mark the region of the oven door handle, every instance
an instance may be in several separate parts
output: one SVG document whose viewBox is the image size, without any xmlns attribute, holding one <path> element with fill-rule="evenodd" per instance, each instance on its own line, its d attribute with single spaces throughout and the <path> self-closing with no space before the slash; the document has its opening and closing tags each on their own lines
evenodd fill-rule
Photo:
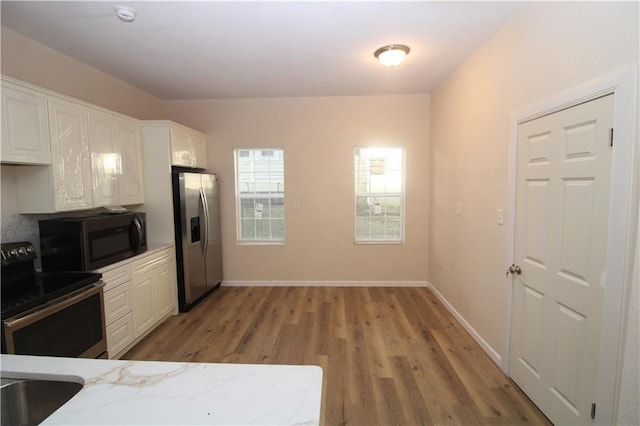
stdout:
<svg viewBox="0 0 640 426">
<path fill-rule="evenodd" d="M 30 324 L 55 313 L 89 297 L 102 291 L 105 283 L 101 280 L 89 289 L 83 289 L 79 291 L 74 295 L 65 299 L 58 301 L 55 300 L 45 307 L 38 309 L 25 312 L 2 321 L 6 328 L 14 328 L 18 329 L 22 327 Z"/>
</svg>

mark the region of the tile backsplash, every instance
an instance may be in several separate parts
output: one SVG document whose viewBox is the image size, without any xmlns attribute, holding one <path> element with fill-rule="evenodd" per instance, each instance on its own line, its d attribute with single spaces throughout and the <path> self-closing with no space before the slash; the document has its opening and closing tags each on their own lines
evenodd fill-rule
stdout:
<svg viewBox="0 0 640 426">
<path fill-rule="evenodd" d="M 39 228 L 38 224 L 39 220 L 47 219 L 51 217 L 60 216 L 51 214 L 47 215 L 33 215 L 11 214 L 5 214 L 0 219 L 0 238 L 2 242 L 12 242 L 29 241 L 34 245 L 38 257 L 35 261 L 35 267 L 39 269 L 41 267 L 40 260 Z"/>
<path fill-rule="evenodd" d="M 38 223 L 39 218 L 32 215 L 11 214 L 2 217 L 0 221 L 1 225 L 1 230 L 0 235 L 2 242 L 30 241 L 35 244 L 39 240 Z"/>
</svg>

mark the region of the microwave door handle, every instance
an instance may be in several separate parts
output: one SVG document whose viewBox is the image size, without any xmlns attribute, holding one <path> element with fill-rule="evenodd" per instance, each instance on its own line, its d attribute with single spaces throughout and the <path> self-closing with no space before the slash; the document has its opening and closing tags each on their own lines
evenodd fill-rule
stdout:
<svg viewBox="0 0 640 426">
<path fill-rule="evenodd" d="M 133 223 L 135 227 L 138 238 L 137 239 L 137 246 L 132 248 L 136 251 L 139 250 L 143 243 L 143 236 L 144 238 L 143 232 L 142 225 L 139 217 L 137 215 L 133 217 Z"/>
<path fill-rule="evenodd" d="M 202 188 L 199 190 L 200 194 L 200 206 L 202 210 L 202 214 L 201 219 L 203 218 L 205 223 L 203 227 L 201 220 L 200 228 L 204 230 L 204 238 L 200 238 L 201 252 L 203 256 L 206 256 L 206 252 L 207 246 L 206 248 L 207 237 L 206 212 L 206 200 L 204 192 Z"/>
</svg>

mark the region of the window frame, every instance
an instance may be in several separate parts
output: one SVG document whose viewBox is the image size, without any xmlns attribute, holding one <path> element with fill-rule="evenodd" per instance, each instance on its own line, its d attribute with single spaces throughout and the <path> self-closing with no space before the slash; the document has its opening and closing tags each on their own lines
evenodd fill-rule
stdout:
<svg viewBox="0 0 640 426">
<path fill-rule="evenodd" d="M 282 214 L 283 230 L 282 239 L 242 239 L 241 231 L 242 227 L 242 199 L 256 199 L 256 192 L 249 195 L 243 195 L 240 190 L 239 185 L 240 185 L 239 154 L 242 151 L 258 152 L 262 153 L 266 151 L 280 151 L 282 154 L 282 160 L 283 166 L 282 171 L 284 184 L 285 178 L 285 150 L 281 147 L 260 147 L 246 148 L 237 148 L 233 149 L 234 161 L 235 201 L 236 209 L 235 215 L 236 223 L 236 241 L 237 245 L 284 245 L 286 240 L 286 185 L 281 194 L 271 194 L 259 198 L 281 199 L 283 208 Z"/>
<path fill-rule="evenodd" d="M 353 237 L 354 244 L 359 245 L 392 245 L 405 244 L 405 230 L 406 222 L 405 218 L 406 178 L 406 148 L 400 145 L 392 146 L 377 146 L 354 146 L 352 159 L 354 166 L 352 176 L 353 193 L 354 193 L 353 203 L 354 209 L 353 216 L 354 220 Z M 356 153 L 360 149 L 380 149 L 384 150 L 395 149 L 400 149 L 402 157 L 401 162 L 400 192 L 358 192 L 356 182 L 357 177 L 356 172 L 357 172 L 355 163 Z M 400 235 L 398 239 L 359 239 L 357 235 L 358 209 L 358 201 L 359 197 L 399 197 L 400 205 Z"/>
</svg>

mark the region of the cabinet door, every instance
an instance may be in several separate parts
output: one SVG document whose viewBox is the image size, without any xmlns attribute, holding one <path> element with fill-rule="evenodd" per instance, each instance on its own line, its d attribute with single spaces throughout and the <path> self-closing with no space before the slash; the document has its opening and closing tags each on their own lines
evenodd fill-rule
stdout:
<svg viewBox="0 0 640 426">
<path fill-rule="evenodd" d="M 139 274 L 135 274 L 132 281 L 134 296 L 133 305 L 135 336 L 138 337 L 154 325 L 156 318 L 155 314 L 154 291 L 154 277 L 153 270 Z"/>
<path fill-rule="evenodd" d="M 91 155 L 91 167 L 93 178 L 93 195 L 94 207 L 114 205 L 119 204 L 120 182 L 120 176 L 122 172 L 122 164 L 120 146 L 118 139 L 118 123 L 116 117 L 91 109 L 88 114 L 89 120 L 89 144 Z"/>
<path fill-rule="evenodd" d="M 121 204 L 126 205 L 144 203 L 144 191 L 141 136 L 139 127 L 136 123 L 120 120 L 118 124 L 119 126 L 119 139 L 121 146 L 120 151 L 122 155 L 122 162 L 121 197 Z"/>
<path fill-rule="evenodd" d="M 37 92 L 3 81 L 1 93 L 2 103 L 2 126 L 1 161 L 9 163 L 40 164 L 50 164 L 51 160 L 49 126 L 47 104 L 47 98 Z"/>
<path fill-rule="evenodd" d="M 172 166 L 173 165 L 188 167 L 195 167 L 195 162 L 192 144 L 190 141 L 190 134 L 183 129 L 176 127 L 171 127 L 170 131 L 171 135 Z"/>
<path fill-rule="evenodd" d="M 55 211 L 60 211 L 91 208 L 93 206 L 87 125 L 87 117 L 86 108 L 76 104 L 59 99 L 51 99 L 49 103 L 51 131 L 52 171 Z"/>
<path fill-rule="evenodd" d="M 191 139 L 195 160 L 194 167 L 205 169 L 207 168 L 207 139 L 199 135 L 193 135 Z"/>
<path fill-rule="evenodd" d="M 175 279 L 175 275 L 173 272 L 173 262 L 169 262 L 156 269 L 155 287 L 156 301 L 157 317 L 159 319 L 172 312 L 173 312 L 175 305 L 174 300 L 174 295 L 176 290 Z"/>
</svg>

